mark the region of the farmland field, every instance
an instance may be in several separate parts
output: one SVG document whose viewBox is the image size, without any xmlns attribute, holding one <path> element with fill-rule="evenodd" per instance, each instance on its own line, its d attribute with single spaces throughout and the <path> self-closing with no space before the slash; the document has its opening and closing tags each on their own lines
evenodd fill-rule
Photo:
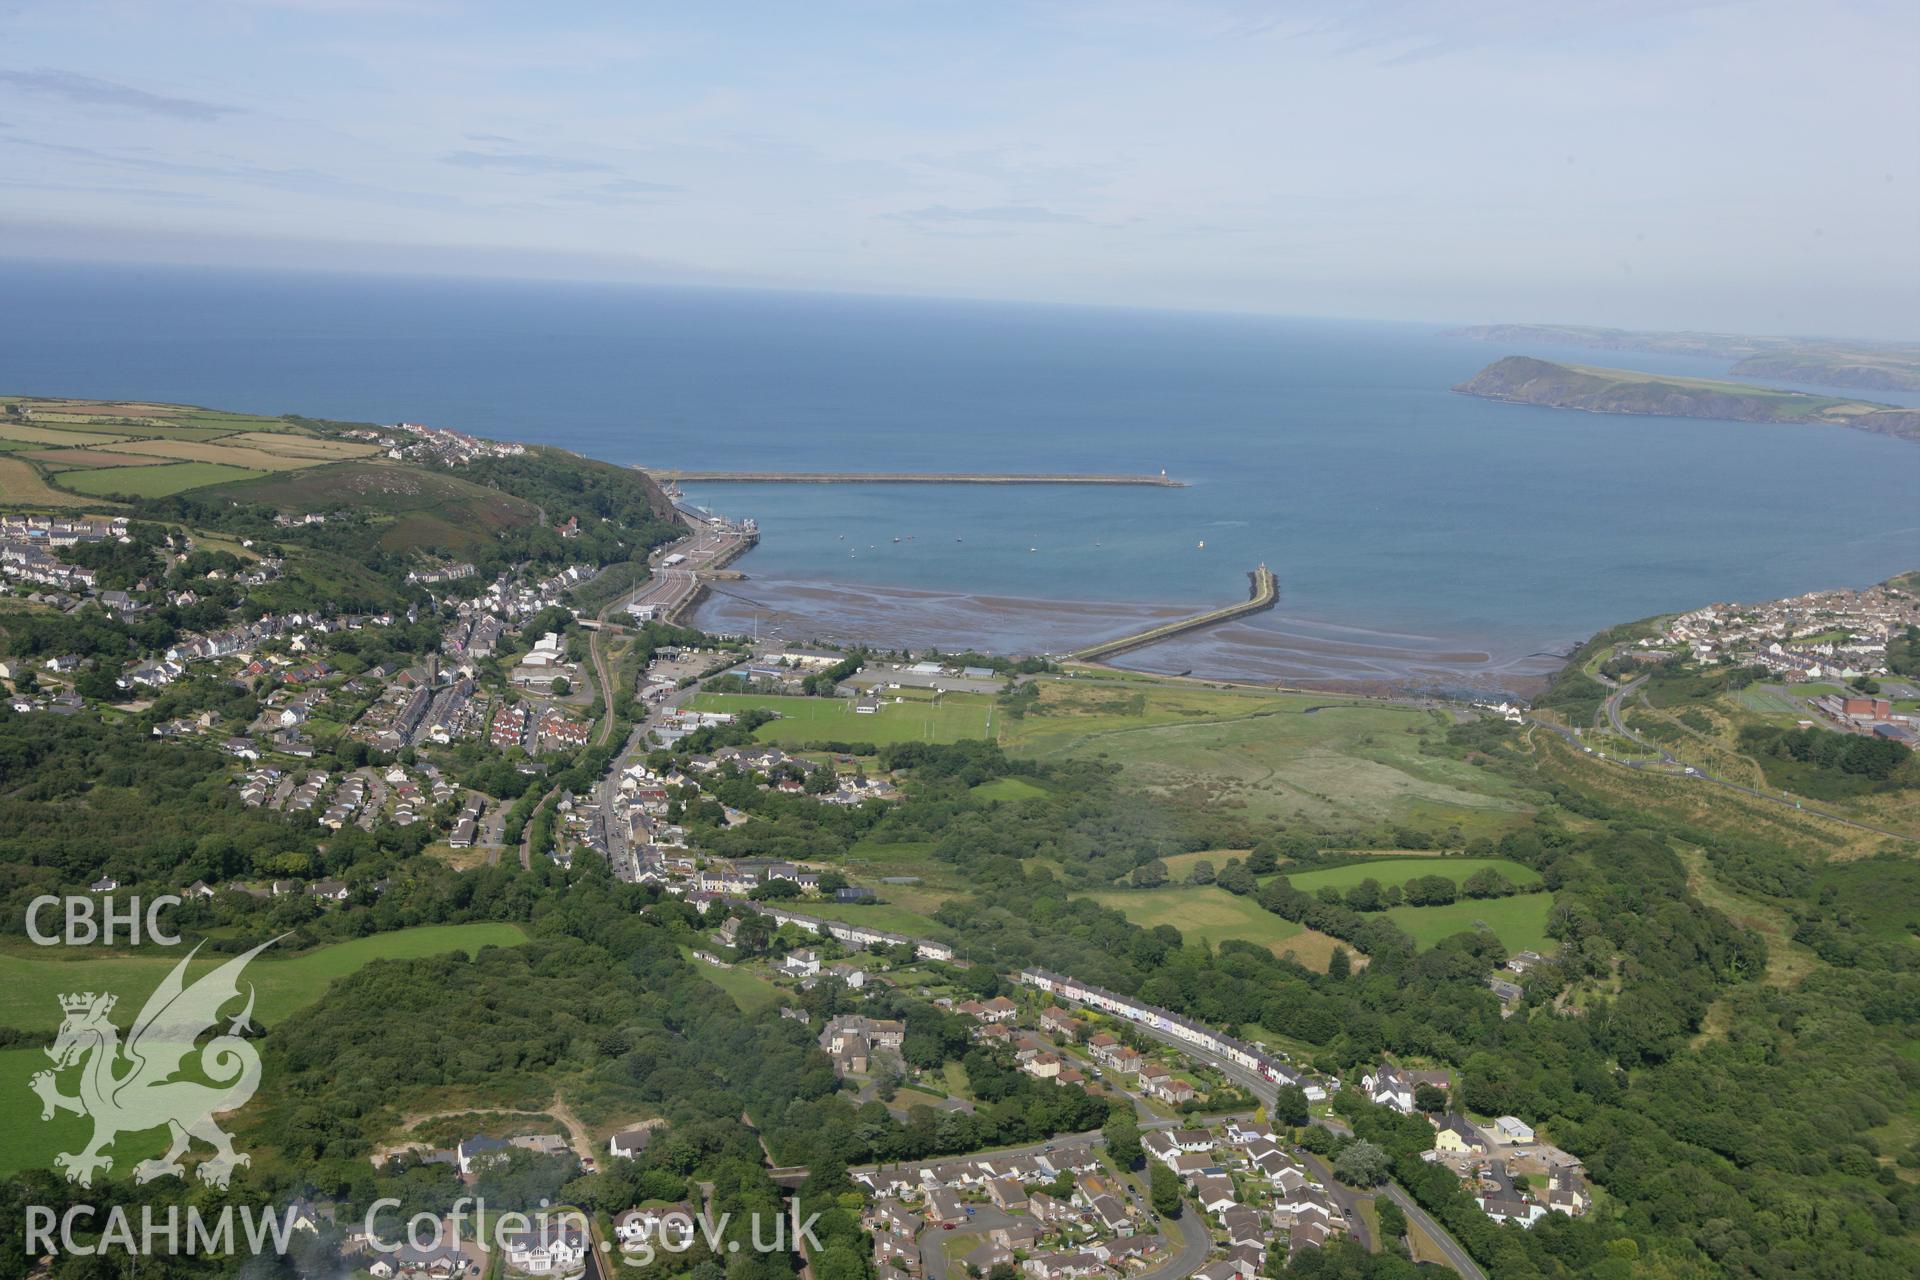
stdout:
<svg viewBox="0 0 1920 1280">
<path fill-rule="evenodd" d="M 91 495 L 126 494 L 137 497 L 161 497 L 191 489 L 254 478 L 259 472 L 231 466 L 205 462 L 176 462 L 157 465 L 88 470 L 66 473 L 62 485 L 76 492 Z"/>
<path fill-rule="evenodd" d="M 1496 934 L 1509 952 L 1528 949 L 1546 954 L 1558 949 L 1545 930 L 1553 902 L 1552 893 L 1540 892 L 1499 899 L 1461 901 L 1444 906 L 1394 907 L 1385 913 L 1401 930 L 1412 936 L 1422 949 L 1456 933 L 1473 930 L 1482 922 Z"/>
<path fill-rule="evenodd" d="M 143 457 L 136 455 L 89 448 L 70 448 L 64 449 L 32 448 L 21 451 L 20 456 L 46 465 L 56 472 L 62 470 L 127 466 L 157 465 L 165 459 Z"/>
<path fill-rule="evenodd" d="M 516 926 L 500 922 L 413 928 L 330 945 L 300 956 L 277 960 L 262 957 L 247 969 L 246 978 L 257 990 L 256 1021 L 268 1026 L 317 999 L 332 981 L 377 959 L 416 957 L 524 942 L 525 934 Z M 70 948 L 60 957 L 11 951 L 0 954 L 0 1025 L 51 1035 L 60 1020 L 59 995 L 76 990 L 108 990 L 118 997 L 115 1024 L 125 1026 L 180 957 L 165 954 L 113 955 L 74 959 Z M 63 1112 L 43 1124 L 26 1082 L 49 1063 L 40 1046 L 0 1049 L 0 1093 L 9 1098 L 9 1124 L 0 1128 L 0 1175 L 28 1168 L 49 1168 L 56 1152 L 78 1149 L 90 1127 L 86 1118 Z M 164 1129 L 136 1137 L 130 1134 L 113 1148 L 115 1177 L 128 1176 L 136 1160 L 159 1153 L 164 1144 Z M 190 972 L 196 977 L 230 956 L 195 961 Z"/>
<path fill-rule="evenodd" d="M 1217 887 L 1209 886 L 1171 886 L 1154 889 L 1105 891 L 1089 895 L 1102 905 L 1119 910 L 1133 923 L 1148 929 L 1164 924 L 1174 926 L 1189 944 L 1202 943 L 1213 947 L 1231 938 L 1265 946 L 1277 955 L 1290 955 L 1303 966 L 1324 973 L 1335 948 L 1344 948 L 1357 963 L 1365 961 L 1351 945 L 1268 912 L 1250 898 L 1239 897 Z"/>
<path fill-rule="evenodd" d="M 1302 926 L 1268 912 L 1249 897 L 1237 896 L 1215 886 L 1202 886 L 1170 886 L 1153 889 L 1103 891 L 1088 895 L 1101 904 L 1121 911 L 1132 922 L 1148 929 L 1164 924 L 1176 927 L 1188 941 L 1214 945 L 1232 937 L 1271 947 L 1277 953 L 1284 948 L 1274 945 L 1302 931 Z"/>
<path fill-rule="evenodd" d="M 10 421 L 0 421 L 0 438 L 20 442 L 54 447 L 63 446 L 95 446 L 115 443 L 128 438 L 128 433 L 101 433 L 59 429 L 45 426 L 32 426 Z"/>
<path fill-rule="evenodd" d="M 92 505 L 85 500 L 50 487 L 36 470 L 28 462 L 12 456 L 0 455 L 0 501 L 55 506 L 71 506 Z"/>
<path fill-rule="evenodd" d="M 775 710 L 781 718 L 762 726 L 756 733 L 757 740 L 786 743 L 817 741 L 869 742 L 878 745 L 907 741 L 948 742 L 992 737 L 995 705 L 988 695 L 948 694 L 937 704 L 885 705 L 877 714 L 856 714 L 853 699 L 771 695 L 701 693 L 689 703 L 696 710 L 738 712 L 756 709 Z"/>
<path fill-rule="evenodd" d="M 226 438 L 228 443 L 263 448 L 269 451 L 295 457 L 309 457 L 328 461 L 367 456 L 380 452 L 379 446 L 355 441 L 327 439 L 301 435 L 293 432 L 247 431 Z"/>
<path fill-rule="evenodd" d="M 1371 878 L 1383 886 L 1402 885 L 1415 878 L 1433 875 L 1443 876 L 1458 885 L 1476 872 L 1487 869 L 1494 870 L 1516 885 L 1529 886 L 1539 882 L 1541 876 L 1533 869 L 1507 859 L 1480 857 L 1370 859 L 1366 862 L 1332 869 L 1284 873 L 1295 888 L 1311 893 L 1328 886 L 1345 891 Z"/>
<path fill-rule="evenodd" d="M 157 439 L 129 442 L 119 447 L 128 452 L 164 458 L 229 465 L 257 471 L 295 470 L 317 465 L 323 460 L 286 454 L 258 447 L 220 442 L 208 442 L 172 439 Z"/>
</svg>

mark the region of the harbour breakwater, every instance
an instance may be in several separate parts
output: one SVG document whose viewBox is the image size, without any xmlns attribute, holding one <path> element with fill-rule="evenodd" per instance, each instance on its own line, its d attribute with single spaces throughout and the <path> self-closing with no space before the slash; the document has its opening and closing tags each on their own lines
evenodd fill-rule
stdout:
<svg viewBox="0 0 1920 1280">
<path fill-rule="evenodd" d="M 1180 635 L 1272 608 L 1278 599 L 1278 579 L 1265 563 L 1250 572 L 1250 594 L 1248 600 L 1190 617 L 1161 624 L 1152 628 L 1083 648 L 1068 655 L 1075 660 L 1091 662 L 1099 661 Z"/>
</svg>

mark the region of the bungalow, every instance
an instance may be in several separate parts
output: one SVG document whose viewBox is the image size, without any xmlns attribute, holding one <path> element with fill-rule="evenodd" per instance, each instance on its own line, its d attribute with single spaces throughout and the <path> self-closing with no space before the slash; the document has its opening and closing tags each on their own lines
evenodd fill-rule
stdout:
<svg viewBox="0 0 1920 1280">
<path fill-rule="evenodd" d="M 1129 1225 L 1130 1217 L 1125 1207 L 1118 1198 L 1110 1194 L 1102 1194 L 1092 1198 L 1088 1207 L 1095 1219 L 1104 1230 L 1110 1233 L 1118 1232 Z"/>
<path fill-rule="evenodd" d="M 963 1256 L 962 1261 L 968 1274 L 986 1274 L 996 1266 L 1011 1265 L 1014 1260 L 1013 1252 L 990 1239 L 983 1241 L 974 1249 Z"/>
<path fill-rule="evenodd" d="M 1266 1237 L 1266 1224 L 1263 1216 L 1259 1211 L 1244 1205 L 1237 1205 L 1221 1213 L 1221 1224 L 1230 1245 L 1263 1245 Z"/>
<path fill-rule="evenodd" d="M 1088 1250 L 1104 1258 L 1109 1264 L 1124 1265 L 1143 1262 L 1159 1249 L 1159 1242 L 1153 1237 L 1128 1233 L 1091 1245 Z"/>
<path fill-rule="evenodd" d="M 615 1232 L 622 1245 L 630 1247 L 653 1238 L 673 1251 L 682 1251 L 691 1245 L 697 1231 L 695 1216 L 691 1206 L 683 1202 L 663 1207 L 631 1208 L 614 1219 Z"/>
<path fill-rule="evenodd" d="M 614 1134 L 609 1141 L 610 1155 L 617 1158 L 637 1158 L 646 1151 L 650 1144 L 652 1136 L 652 1128 L 640 1128 Z"/>
<path fill-rule="evenodd" d="M 1183 1153 L 1168 1132 L 1156 1131 L 1143 1136 L 1141 1140 L 1142 1148 L 1148 1156 L 1170 1166 L 1173 1160 Z"/>
<path fill-rule="evenodd" d="M 1204 1175 L 1196 1180 L 1194 1189 L 1197 1202 L 1208 1212 L 1218 1215 L 1239 1204 L 1230 1178 L 1219 1174 Z"/>
<path fill-rule="evenodd" d="M 1036 1280 L 1070 1280 L 1097 1275 L 1105 1269 L 1105 1261 L 1096 1254 L 1088 1252 L 1054 1254 L 1028 1259 L 1022 1264 L 1026 1274 Z"/>
<path fill-rule="evenodd" d="M 1252 1280 L 1263 1272 L 1265 1260 L 1265 1251 L 1263 1245 L 1249 1244 L 1238 1244 L 1226 1251 L 1226 1261 L 1236 1268 L 1243 1280 Z"/>
<path fill-rule="evenodd" d="M 1219 1173 L 1220 1168 L 1216 1160 L 1210 1154 L 1198 1152 L 1181 1152 L 1168 1162 L 1168 1167 L 1179 1177 L 1190 1184 L 1201 1178 Z"/>
<path fill-rule="evenodd" d="M 368 1273 L 381 1280 L 396 1276 L 425 1277 L 441 1280 L 468 1274 L 469 1259 L 451 1243 L 424 1249 L 404 1243 L 393 1252 L 382 1255 L 366 1266 Z"/>
<path fill-rule="evenodd" d="M 1204 1129 L 1183 1129 L 1172 1131 L 1169 1135 L 1174 1145 L 1184 1152 L 1199 1152 L 1213 1150 L 1217 1144 L 1213 1135 Z"/>
<path fill-rule="evenodd" d="M 1476 1202 L 1485 1214 L 1497 1224 L 1513 1223 L 1528 1228 L 1545 1215 L 1547 1210 L 1536 1202 L 1529 1201 L 1512 1194 L 1484 1194 L 1476 1197 Z"/>
<path fill-rule="evenodd" d="M 1248 1158 L 1249 1166 L 1270 1181 L 1274 1181 L 1287 1171 L 1298 1167 L 1276 1147 L 1268 1146 L 1250 1152 Z"/>
<path fill-rule="evenodd" d="M 1042 1157 L 1043 1163 L 1056 1174 L 1062 1171 L 1089 1172 L 1102 1168 L 1102 1161 L 1089 1145 L 1076 1144 L 1068 1146 L 1060 1146 Z"/>
</svg>

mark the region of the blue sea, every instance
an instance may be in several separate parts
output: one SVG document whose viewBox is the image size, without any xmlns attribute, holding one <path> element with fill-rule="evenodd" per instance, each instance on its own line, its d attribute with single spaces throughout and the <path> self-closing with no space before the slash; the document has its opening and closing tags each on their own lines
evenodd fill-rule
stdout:
<svg viewBox="0 0 1920 1280">
<path fill-rule="evenodd" d="M 1842 429 L 1597 416 L 1471 400 L 1448 389 L 1512 348 L 1446 337 L 1438 326 L 810 294 L 40 264 L 0 264 L 0 387 L 12 392 L 178 400 L 244 410 L 425 423 L 561 446 L 617 462 L 691 468 L 1161 472 L 1189 482 L 1184 489 L 708 485 L 693 500 L 761 523 L 762 545 L 737 565 L 748 576 L 704 607 L 707 624 L 809 637 L 1053 650 L 1243 596 L 1254 564 L 1269 563 L 1283 586 L 1278 610 L 1127 659 L 1143 668 L 1283 680 L 1378 680 L 1445 685 L 1512 682 L 1596 629 L 1660 611 L 1871 582 L 1920 565 L 1920 446 Z M 1686 373 L 1724 374 L 1724 362 L 1538 347 L 1530 355 Z"/>
</svg>

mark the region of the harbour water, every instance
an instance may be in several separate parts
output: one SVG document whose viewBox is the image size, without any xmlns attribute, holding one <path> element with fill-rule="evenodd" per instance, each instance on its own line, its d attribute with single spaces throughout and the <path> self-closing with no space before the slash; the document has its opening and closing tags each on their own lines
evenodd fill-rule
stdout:
<svg viewBox="0 0 1920 1280">
<path fill-rule="evenodd" d="M 1279 608 L 1122 659 L 1140 668 L 1265 679 L 1495 684 L 1552 665 L 1543 657 L 1610 623 L 1715 600 L 1767 598 L 1822 586 L 1863 584 L 1920 565 L 1920 446 L 1842 429 L 1597 416 L 1475 401 L 1448 389 L 1509 349 L 1445 336 L 1436 326 L 757 292 L 0 264 L 0 387 L 14 392 L 150 398 L 378 421 L 410 420 L 562 446 L 623 463 L 721 469 L 1159 472 L 1190 482 L 1183 489 L 727 485 L 690 488 L 693 499 L 761 522 L 762 542 L 699 616 L 711 626 L 893 643 L 1058 651 L 1244 597 L 1247 570 L 1265 560 L 1281 579 Z M 1712 375 L 1724 363 L 1548 347 L 1531 355 Z"/>
</svg>

